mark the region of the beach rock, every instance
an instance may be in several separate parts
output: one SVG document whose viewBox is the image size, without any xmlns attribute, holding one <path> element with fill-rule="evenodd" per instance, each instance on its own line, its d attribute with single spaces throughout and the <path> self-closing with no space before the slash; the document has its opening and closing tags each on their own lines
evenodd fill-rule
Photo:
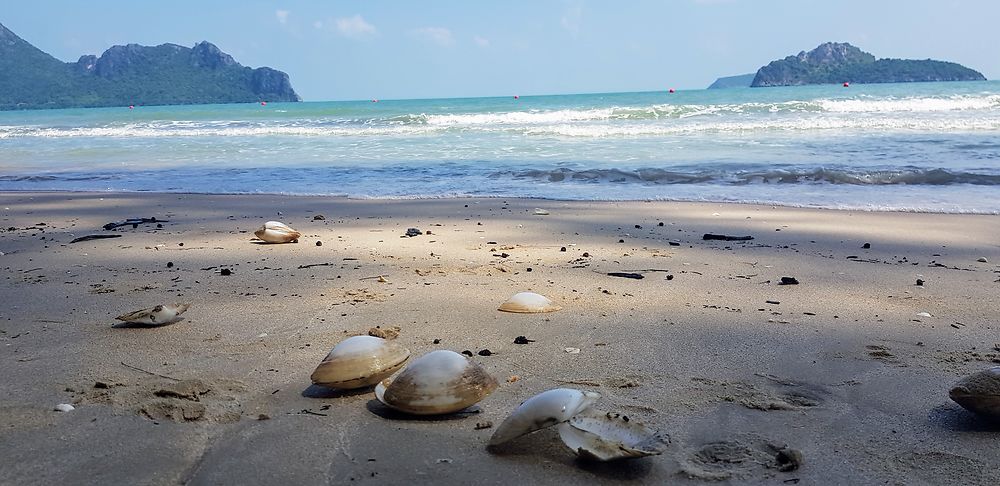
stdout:
<svg viewBox="0 0 1000 486">
<path fill-rule="evenodd" d="M 408 237 L 414 237 L 423 234 L 423 232 L 417 228 L 408 228 L 406 231 L 405 236 Z"/>
<path fill-rule="evenodd" d="M 325 216 L 321 214 L 317 214 L 313 216 L 312 220 L 315 221 L 319 221 L 326 220 Z"/>
<path fill-rule="evenodd" d="M 533 342 L 536 340 L 532 340 L 528 339 L 524 336 L 518 336 L 513 340 L 514 344 L 527 344 Z"/>
<path fill-rule="evenodd" d="M 985 257 L 981 257 L 977 259 L 977 262 L 983 263 L 987 263 L 989 262 L 987 258 Z"/>
<path fill-rule="evenodd" d="M 920 278 L 916 279 L 915 285 L 919 286 L 923 286 L 925 282 L 923 279 L 918 279 Z"/>
<path fill-rule="evenodd" d="M 871 244 L 867 242 L 862 245 L 863 250 L 864 249 L 869 249 L 871 248 Z"/>
<path fill-rule="evenodd" d="M 778 285 L 797 285 L 799 284 L 798 280 L 794 277 L 792 277 L 782 276 Z"/>
</svg>

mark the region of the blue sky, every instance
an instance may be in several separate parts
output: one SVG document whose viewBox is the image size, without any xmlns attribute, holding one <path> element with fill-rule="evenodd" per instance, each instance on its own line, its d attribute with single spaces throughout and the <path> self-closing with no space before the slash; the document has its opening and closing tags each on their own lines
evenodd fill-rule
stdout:
<svg viewBox="0 0 1000 486">
<path fill-rule="evenodd" d="M 513 0 L 503 1 L 305 1 L 216 0 L 186 1 L 39 0 L 31 2 L 4 2 L 0 22 L 26 40 L 63 61 L 74 61 L 82 54 L 99 54 L 111 45 L 130 43 L 153 45 L 169 42 L 189 46 L 204 39 L 214 43 L 245 65 L 273 67 L 288 72 L 295 88 L 307 100 L 381 99 L 636 91 L 703 88 L 719 76 L 752 72 L 768 61 L 813 48 L 824 41 L 848 41 L 879 57 L 953 60 L 983 72 L 989 79 L 1000 78 L 1000 29 L 994 26 L 1000 16 L 1000 3 L 993 0 L 884 1 L 880 0 L 686 0 L 664 1 Z"/>
</svg>

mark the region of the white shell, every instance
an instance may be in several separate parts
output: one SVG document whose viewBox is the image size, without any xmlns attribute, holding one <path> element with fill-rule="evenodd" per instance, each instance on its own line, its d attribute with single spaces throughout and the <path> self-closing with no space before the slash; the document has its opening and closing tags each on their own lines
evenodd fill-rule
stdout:
<svg viewBox="0 0 1000 486">
<path fill-rule="evenodd" d="M 539 208 L 535 208 L 533 212 L 534 215 L 547 215 L 551 214 L 547 210 Z"/>
<path fill-rule="evenodd" d="M 1000 366 L 981 371 L 966 377 L 961 380 L 950 390 L 949 395 L 951 399 L 971 412 L 996 420 L 1000 420 Z"/>
<path fill-rule="evenodd" d="M 269 243 L 286 243 L 298 240 L 301 234 L 283 223 L 275 221 L 267 221 L 264 225 L 254 232 L 255 236 L 262 241 Z"/>
<path fill-rule="evenodd" d="M 544 296 L 533 292 L 521 292 L 514 295 L 500 306 L 498 310 L 507 312 L 520 313 L 542 313 L 560 310 L 561 306 L 554 304 L 551 300 Z"/>
<path fill-rule="evenodd" d="M 437 350 L 426 354 L 416 359 L 394 379 L 385 379 L 374 388 L 377 399 L 389 407 L 407 413 L 419 415 L 445 414 L 460 411 L 480 401 L 495 390 L 499 384 L 481 366 L 458 353 L 447 350 Z"/>
<path fill-rule="evenodd" d="M 178 320 L 178 316 L 186 311 L 189 307 L 191 303 L 178 303 L 171 305 L 158 305 L 152 308 L 140 310 L 124 314 L 116 317 L 116 319 L 130 323 L 150 325 L 161 325 L 171 323 Z"/>
<path fill-rule="evenodd" d="M 591 405 L 601 396 L 597 393 L 567 388 L 559 388 L 546 391 L 532 397 L 525 401 L 496 429 L 489 442 L 491 446 L 502 444 L 516 438 L 547 427 L 568 421 L 574 416 Z"/>
<path fill-rule="evenodd" d="M 65 412 L 67 412 L 75 410 L 75 407 L 73 405 L 65 403 L 60 403 L 62 404 L 58 404 L 54 407 L 54 411 Z"/>
<path fill-rule="evenodd" d="M 361 388 L 375 384 L 386 378 L 401 368 L 410 355 L 409 350 L 394 342 L 371 336 L 364 335 L 350 337 L 337 344 L 322 361 L 311 375 L 311 381 L 315 384 L 332 388 L 343 389 Z"/>
<path fill-rule="evenodd" d="M 567 446 L 583 458 L 601 461 L 657 455 L 661 454 L 670 443 L 670 436 L 652 430 L 638 422 L 631 420 L 626 416 L 615 413 L 610 413 L 592 408 L 588 408 L 580 412 L 558 427 L 560 437 Z"/>
</svg>

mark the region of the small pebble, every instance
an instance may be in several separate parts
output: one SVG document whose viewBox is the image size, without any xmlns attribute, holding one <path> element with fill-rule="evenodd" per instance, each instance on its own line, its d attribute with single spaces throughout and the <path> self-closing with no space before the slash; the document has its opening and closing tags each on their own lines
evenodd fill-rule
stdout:
<svg viewBox="0 0 1000 486">
<path fill-rule="evenodd" d="M 768 304 L 777 305 L 781 303 L 779 301 L 769 300 L 764 301 Z"/>
<path fill-rule="evenodd" d="M 324 220 L 326 219 L 324 215 L 320 214 L 316 214 L 318 215 L 314 215 L 312 219 L 315 221 L 319 221 Z"/>
<path fill-rule="evenodd" d="M 469 357 L 471 357 L 475 354 L 471 351 L 469 350 L 465 350 L 460 353 Z"/>
<path fill-rule="evenodd" d="M 584 252 L 582 255 L 582 257 L 586 258 L 590 257 L 590 256 L 589 252 Z"/>
<path fill-rule="evenodd" d="M 560 250 L 560 252 L 566 252 L 567 250 L 567 248 L 565 247 L 561 247 Z"/>
<path fill-rule="evenodd" d="M 664 224 L 663 222 L 659 222 L 658 225 L 659 226 L 661 227 L 665 225 Z"/>
<path fill-rule="evenodd" d="M 624 243 L 624 239 L 620 239 L 619 242 L 620 243 Z"/>
<path fill-rule="evenodd" d="M 68 412 L 74 410 L 75 408 L 74 406 L 70 404 L 63 403 L 55 406 L 53 410 L 63 412 Z"/>
<path fill-rule="evenodd" d="M 532 267 L 527 267 L 526 270 L 526 272 L 532 272 Z"/>
<path fill-rule="evenodd" d="M 925 282 L 923 279 L 916 279 L 916 285 L 919 286 L 923 286 Z"/>
<path fill-rule="evenodd" d="M 178 246 L 184 247 L 182 246 L 184 246 L 184 243 L 182 242 L 177 244 L 179 245 Z"/>
<path fill-rule="evenodd" d="M 224 276 L 228 276 L 231 275 L 232 271 L 230 269 L 226 268 L 220 270 L 220 275 Z"/>
<path fill-rule="evenodd" d="M 322 241 L 316 241 L 316 246 L 322 246 Z"/>
<path fill-rule="evenodd" d="M 434 339 L 433 342 L 433 344 L 439 344 L 441 343 L 441 339 Z"/>
<path fill-rule="evenodd" d="M 983 263 L 987 263 L 989 262 L 987 258 L 985 257 L 981 257 L 977 259 L 977 261 Z"/>
<path fill-rule="evenodd" d="M 787 277 L 783 276 L 780 280 L 779 285 L 797 285 L 799 284 L 798 280 L 794 277 Z"/>
<path fill-rule="evenodd" d="M 167 262 L 167 265 L 166 263 L 167 268 L 172 268 L 174 266 L 173 262 Z"/>
<path fill-rule="evenodd" d="M 569 354 L 579 354 L 580 352 L 580 348 L 567 347 L 565 349 L 564 347 L 564 352 L 568 353 Z"/>
<path fill-rule="evenodd" d="M 535 341 L 533 340 L 528 339 L 524 336 L 518 336 L 512 341 L 516 344 L 527 344 Z"/>
<path fill-rule="evenodd" d="M 488 349 L 481 349 L 477 354 L 481 356 L 491 356 L 493 353 Z"/>
<path fill-rule="evenodd" d="M 869 249 L 871 248 L 871 244 L 866 242 L 866 243 L 863 244 L 862 248 L 865 249 Z"/>
</svg>

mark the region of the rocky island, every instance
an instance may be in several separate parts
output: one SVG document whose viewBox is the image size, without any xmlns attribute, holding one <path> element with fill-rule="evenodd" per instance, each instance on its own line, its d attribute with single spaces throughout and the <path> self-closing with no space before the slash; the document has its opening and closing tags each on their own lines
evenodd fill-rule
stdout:
<svg viewBox="0 0 1000 486">
<path fill-rule="evenodd" d="M 759 69 L 746 85 L 747 78 L 735 77 L 740 81 L 739 86 L 761 87 L 818 84 L 837 84 L 846 82 L 862 84 L 873 83 L 929 82 L 942 81 L 983 81 L 987 79 L 980 73 L 956 63 L 935 60 L 881 59 L 850 44 L 827 42 L 808 52 L 803 51 L 796 55 L 773 61 Z M 736 87 L 732 82 L 725 82 L 728 78 L 720 78 L 712 87 Z"/>
<path fill-rule="evenodd" d="M 149 105 L 236 103 L 267 101 L 300 101 L 286 73 L 266 67 L 254 68 L 243 66 L 213 44 L 203 41 L 189 48 L 173 44 L 142 46 L 137 44 L 117 45 L 107 49 L 101 56 L 83 55 L 77 62 L 65 63 L 42 51 L 0 24 L 0 110 Z"/>
</svg>

